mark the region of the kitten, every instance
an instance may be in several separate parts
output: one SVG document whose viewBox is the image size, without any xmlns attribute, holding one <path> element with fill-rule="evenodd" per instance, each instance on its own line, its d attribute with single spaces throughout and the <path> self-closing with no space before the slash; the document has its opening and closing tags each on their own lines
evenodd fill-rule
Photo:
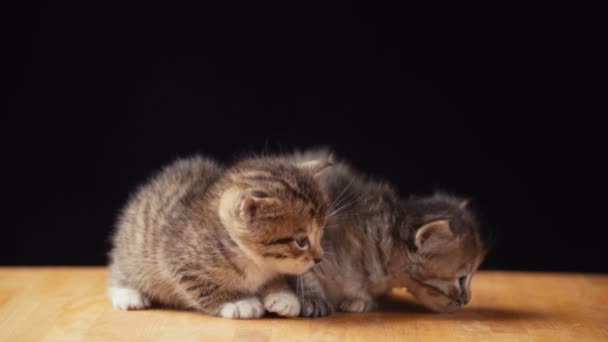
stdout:
<svg viewBox="0 0 608 342">
<path fill-rule="evenodd" d="M 109 294 L 115 308 L 126 310 L 150 308 L 152 302 L 171 307 L 199 310 L 208 314 L 231 318 L 256 318 L 262 316 L 266 310 L 284 316 L 298 316 L 301 306 L 282 275 L 302 273 L 321 260 L 323 253 L 320 243 L 328 205 L 326 196 L 315 179 L 330 163 L 323 161 L 309 161 L 297 165 L 282 159 L 269 157 L 245 159 L 225 170 L 212 160 L 197 156 L 175 161 L 141 187 L 131 198 L 119 218 L 113 240 L 113 248 L 110 253 L 110 281 Z"/>
<path fill-rule="evenodd" d="M 405 287 L 426 307 L 436 312 L 451 312 L 468 303 L 471 297 L 470 283 L 473 275 L 484 258 L 485 252 L 477 222 L 464 199 L 444 194 L 401 200 L 389 184 L 369 179 L 354 171 L 344 162 L 333 164 L 332 169 L 320 176 L 321 185 L 328 192 L 332 204 L 322 244 L 326 254 L 324 260 L 309 271 L 295 278 L 295 287 L 302 306 L 302 316 L 315 317 L 328 315 L 336 310 L 352 312 L 365 312 L 375 308 L 377 298 L 388 293 L 392 288 Z M 331 154 L 326 150 L 292 154 L 293 159 L 300 162 L 317 158 L 327 158 Z"/>
</svg>

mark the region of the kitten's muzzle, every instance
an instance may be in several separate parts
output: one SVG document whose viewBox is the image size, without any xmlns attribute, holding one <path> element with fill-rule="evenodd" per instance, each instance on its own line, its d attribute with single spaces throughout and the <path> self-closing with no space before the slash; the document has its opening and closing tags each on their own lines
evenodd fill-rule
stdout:
<svg viewBox="0 0 608 342">
<path fill-rule="evenodd" d="M 319 249 L 315 250 L 312 250 L 312 254 L 313 260 L 315 264 L 319 264 L 322 260 L 324 256 L 324 254 L 323 250 Z"/>
<path fill-rule="evenodd" d="M 471 298 L 470 293 L 470 292 L 465 290 L 457 297 L 452 297 L 453 302 L 459 305 L 465 305 L 469 303 Z"/>
</svg>

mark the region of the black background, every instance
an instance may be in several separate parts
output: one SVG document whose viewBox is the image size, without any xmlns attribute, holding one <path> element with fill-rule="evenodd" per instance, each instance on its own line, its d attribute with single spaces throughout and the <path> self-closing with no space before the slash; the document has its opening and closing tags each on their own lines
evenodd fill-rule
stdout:
<svg viewBox="0 0 608 342">
<path fill-rule="evenodd" d="M 246 152 L 266 150 L 280 152 L 296 147 L 330 145 L 361 169 L 392 181 L 403 194 L 421 194 L 440 189 L 471 196 L 485 226 L 494 233 L 497 242 L 483 268 L 599 272 L 608 272 L 606 253 L 605 167 L 604 126 L 607 47 L 603 14 L 598 8 L 553 3 L 502 3 L 416 2 L 408 5 L 343 2 L 216 2 L 191 5 L 175 4 L 90 2 L 5 5 L 2 10 L 5 97 L 2 130 L 5 167 L 4 200 L 0 263 L 9 265 L 58 264 L 102 264 L 106 261 L 107 239 L 116 215 L 134 187 L 162 165 L 176 157 L 200 151 L 227 162 Z"/>
</svg>

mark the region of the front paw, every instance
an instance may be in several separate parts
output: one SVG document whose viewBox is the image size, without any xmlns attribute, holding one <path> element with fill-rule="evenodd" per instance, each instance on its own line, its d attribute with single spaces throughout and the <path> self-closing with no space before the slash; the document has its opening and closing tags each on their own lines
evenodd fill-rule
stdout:
<svg viewBox="0 0 608 342">
<path fill-rule="evenodd" d="M 218 315 L 225 318 L 240 319 L 247 319 L 258 318 L 264 315 L 265 311 L 260 300 L 256 297 L 251 297 L 232 302 L 228 302 L 223 305 L 220 310 Z"/>
<path fill-rule="evenodd" d="M 359 313 L 366 312 L 371 310 L 375 307 L 375 303 L 373 301 L 360 299 L 351 299 L 349 300 L 345 300 L 340 303 L 339 307 L 341 311 L 348 312 L 352 312 Z"/>
<path fill-rule="evenodd" d="M 332 304 L 325 300 L 320 298 L 307 298 L 302 300 L 301 304 L 302 308 L 301 312 L 301 316 L 306 317 L 320 317 L 327 316 L 333 314 L 334 310 Z"/>
<path fill-rule="evenodd" d="M 110 287 L 109 292 L 114 308 L 122 310 L 139 310 L 148 308 L 152 305 L 149 299 L 139 291 L 132 288 L 122 287 Z"/>
<path fill-rule="evenodd" d="M 283 291 L 269 294 L 265 297 L 264 301 L 264 305 L 265 309 L 269 312 L 273 312 L 281 316 L 292 317 L 298 316 L 300 313 L 300 304 L 297 297 L 292 293 Z"/>
</svg>

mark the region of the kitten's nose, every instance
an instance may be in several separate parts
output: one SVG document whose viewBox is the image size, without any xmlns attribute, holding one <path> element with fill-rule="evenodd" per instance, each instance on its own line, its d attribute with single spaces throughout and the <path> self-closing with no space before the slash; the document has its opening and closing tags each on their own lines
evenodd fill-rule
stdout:
<svg viewBox="0 0 608 342">
<path fill-rule="evenodd" d="M 322 261 L 324 254 L 323 250 L 319 249 L 312 251 L 312 256 L 315 263 L 316 264 L 320 263 Z"/>
<path fill-rule="evenodd" d="M 466 292 L 464 293 L 463 293 L 458 297 L 453 300 L 459 305 L 465 305 L 469 303 L 470 299 L 470 295 Z"/>
</svg>

